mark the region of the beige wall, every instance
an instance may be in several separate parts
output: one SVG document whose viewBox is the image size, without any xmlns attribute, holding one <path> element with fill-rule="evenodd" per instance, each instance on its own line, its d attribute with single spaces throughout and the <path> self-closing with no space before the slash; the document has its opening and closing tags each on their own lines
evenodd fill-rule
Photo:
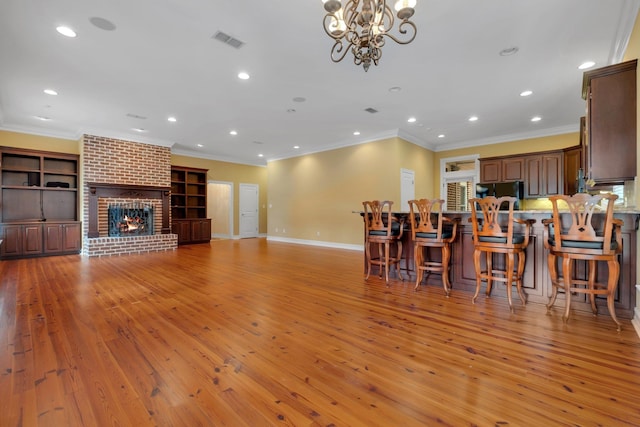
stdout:
<svg viewBox="0 0 640 427">
<path fill-rule="evenodd" d="M 34 135 L 0 130 L 0 146 L 4 146 L 20 148 L 47 151 L 72 154 L 80 154 L 82 144 L 81 140 L 73 140 Z"/>
<path fill-rule="evenodd" d="M 257 184 L 259 187 L 259 233 L 266 234 L 267 230 L 267 207 L 266 209 L 268 184 L 267 173 L 267 167 L 254 166 L 204 159 L 172 154 L 171 159 L 171 164 L 175 166 L 181 166 L 208 169 L 207 180 L 231 182 L 233 183 L 234 236 L 239 235 L 239 183 L 252 184 Z"/>
<path fill-rule="evenodd" d="M 362 201 L 376 199 L 394 200 L 396 208 L 400 202 L 400 172 L 402 168 L 415 170 L 415 193 L 417 197 L 429 197 L 433 195 L 432 171 L 433 153 L 399 138 L 393 138 L 380 141 L 287 159 L 269 162 L 268 215 L 268 235 L 281 238 L 322 241 L 350 245 L 362 245 L 362 221 L 359 215 L 351 212 L 362 210 Z"/>
</svg>

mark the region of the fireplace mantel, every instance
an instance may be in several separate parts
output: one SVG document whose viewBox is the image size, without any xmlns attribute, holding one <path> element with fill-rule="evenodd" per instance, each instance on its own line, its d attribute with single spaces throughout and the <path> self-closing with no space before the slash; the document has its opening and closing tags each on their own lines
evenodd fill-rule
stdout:
<svg viewBox="0 0 640 427">
<path fill-rule="evenodd" d="M 99 237 L 98 224 L 98 201 L 99 197 L 108 198 L 147 199 L 162 199 L 162 223 L 161 234 L 170 234 L 169 218 L 170 202 L 170 187 L 139 186 L 135 185 L 99 183 L 88 183 L 89 194 L 88 217 L 88 238 L 94 238 Z"/>
</svg>

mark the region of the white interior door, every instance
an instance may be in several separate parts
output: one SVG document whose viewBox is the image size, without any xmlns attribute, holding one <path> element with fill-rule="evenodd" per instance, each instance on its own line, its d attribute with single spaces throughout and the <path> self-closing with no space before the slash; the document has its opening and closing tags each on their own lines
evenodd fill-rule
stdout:
<svg viewBox="0 0 640 427">
<path fill-rule="evenodd" d="M 223 238 L 232 238 L 233 234 L 233 183 L 227 182 L 221 182 L 209 181 L 207 187 L 207 211 L 212 221 L 212 237 Z"/>
<path fill-rule="evenodd" d="M 259 202 L 259 186 L 256 184 L 245 184 L 241 183 L 239 186 L 239 209 L 240 213 L 239 226 L 240 237 L 243 238 L 257 237 L 258 233 L 259 211 L 258 212 Z"/>
<path fill-rule="evenodd" d="M 399 206 L 394 206 L 394 210 L 402 212 L 408 212 L 409 208 L 408 201 L 415 199 L 415 171 L 406 169 L 401 169 L 401 201 Z"/>
</svg>

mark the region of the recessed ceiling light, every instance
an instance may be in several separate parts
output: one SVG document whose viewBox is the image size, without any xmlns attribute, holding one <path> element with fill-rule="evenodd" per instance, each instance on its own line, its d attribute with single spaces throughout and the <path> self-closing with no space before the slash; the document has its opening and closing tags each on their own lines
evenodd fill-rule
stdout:
<svg viewBox="0 0 640 427">
<path fill-rule="evenodd" d="M 133 130 L 140 133 L 146 132 L 146 130 L 142 128 L 132 128 L 132 130 Z"/>
<path fill-rule="evenodd" d="M 300 102 L 305 102 L 306 100 L 306 98 L 302 97 L 294 97 L 293 100 L 295 102 L 302 103 Z"/>
<path fill-rule="evenodd" d="M 532 95 L 533 92 L 530 90 L 526 90 L 520 93 L 521 98 L 522 97 L 524 97 Z"/>
<path fill-rule="evenodd" d="M 172 117 L 168 117 L 167 120 L 170 122 L 177 122 L 177 119 L 175 117 L 171 116 Z"/>
<path fill-rule="evenodd" d="M 355 131 L 354 130 L 353 135 L 356 136 L 360 135 L 360 132 L 359 131 Z"/>
<path fill-rule="evenodd" d="M 532 123 L 533 122 L 536 122 L 541 121 L 541 117 L 537 116 L 535 116 L 531 118 Z"/>
<path fill-rule="evenodd" d="M 51 89 L 45 89 L 44 92 L 45 94 L 52 95 L 58 95 L 58 94 L 55 90 Z"/>
<path fill-rule="evenodd" d="M 514 46 L 515 47 L 512 47 L 506 48 L 500 51 L 499 54 L 501 56 L 509 56 L 513 55 L 519 51 L 519 48 Z"/>
<path fill-rule="evenodd" d="M 43 121 L 50 121 L 51 119 L 49 117 L 41 116 L 33 116 L 37 119 Z"/>
<path fill-rule="evenodd" d="M 438 138 L 443 138 L 446 136 L 444 134 L 440 134 L 439 133 Z"/>
<path fill-rule="evenodd" d="M 237 77 L 243 80 L 246 80 L 250 78 L 250 75 L 248 73 L 244 72 L 240 72 Z"/>
<path fill-rule="evenodd" d="M 202 148 L 203 146 L 203 144 L 197 144 L 197 147 Z"/>
<path fill-rule="evenodd" d="M 265 155 L 262 154 L 258 154 L 258 157 L 262 157 Z"/>
<path fill-rule="evenodd" d="M 396 86 L 397 87 L 391 87 L 389 90 L 389 92 L 394 93 L 400 92 L 401 90 L 401 88 Z"/>
<path fill-rule="evenodd" d="M 472 116 L 467 119 L 471 122 L 477 121 L 478 119 L 478 117 L 476 116 Z"/>
<path fill-rule="evenodd" d="M 590 68 L 594 66 L 595 64 L 595 62 L 591 61 L 586 61 L 578 66 L 578 69 L 582 70 Z"/>
<path fill-rule="evenodd" d="M 59 33 L 67 37 L 73 38 L 74 37 L 77 35 L 75 31 L 68 27 L 64 26 L 58 26 L 56 29 Z"/>
<path fill-rule="evenodd" d="M 417 119 L 414 117 L 410 117 L 407 121 L 410 123 L 412 123 L 416 122 Z"/>
<path fill-rule="evenodd" d="M 292 148 L 296 149 L 299 149 L 300 147 L 297 145 Z"/>
<path fill-rule="evenodd" d="M 229 134 L 234 136 L 237 135 L 237 131 L 233 130 L 229 132 Z"/>
</svg>

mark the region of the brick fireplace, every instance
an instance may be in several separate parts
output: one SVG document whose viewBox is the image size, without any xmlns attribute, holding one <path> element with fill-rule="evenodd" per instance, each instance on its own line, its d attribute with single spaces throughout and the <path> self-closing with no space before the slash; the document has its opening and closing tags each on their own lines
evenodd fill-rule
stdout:
<svg viewBox="0 0 640 427">
<path fill-rule="evenodd" d="M 177 249 L 177 234 L 170 234 L 170 201 L 171 157 L 170 148 L 84 134 L 81 162 L 83 193 L 82 213 L 83 221 L 83 256 L 107 256 L 173 250 Z M 154 234 L 109 237 L 109 229 L 108 206 L 115 204 L 143 204 L 151 208 L 157 213 L 154 217 Z"/>
</svg>

